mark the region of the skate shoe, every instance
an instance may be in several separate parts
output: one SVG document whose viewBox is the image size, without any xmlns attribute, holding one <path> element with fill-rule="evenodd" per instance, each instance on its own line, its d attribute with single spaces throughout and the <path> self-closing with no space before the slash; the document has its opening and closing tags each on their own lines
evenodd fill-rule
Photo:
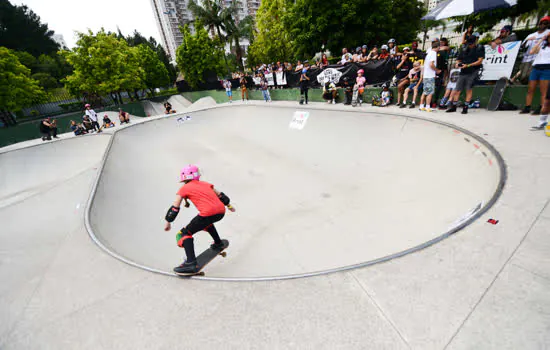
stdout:
<svg viewBox="0 0 550 350">
<path fill-rule="evenodd" d="M 185 261 L 180 265 L 174 268 L 173 271 L 177 274 L 190 274 L 198 272 L 197 260 L 194 261 L 190 262 Z"/>
</svg>

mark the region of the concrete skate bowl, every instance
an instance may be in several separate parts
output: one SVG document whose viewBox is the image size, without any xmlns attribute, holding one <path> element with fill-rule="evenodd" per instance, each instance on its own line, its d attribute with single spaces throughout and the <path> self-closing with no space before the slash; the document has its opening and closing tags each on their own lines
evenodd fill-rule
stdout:
<svg viewBox="0 0 550 350">
<path fill-rule="evenodd" d="M 230 196 L 237 212 L 227 214 L 217 226 L 220 235 L 230 241 L 227 258 L 216 258 L 205 270 L 205 279 L 237 280 L 262 280 L 304 277 L 375 264 L 423 249 L 455 233 L 475 220 L 492 206 L 502 191 L 506 176 L 504 162 L 496 150 L 482 139 L 454 126 L 417 118 L 378 114 L 311 109 L 309 119 L 303 130 L 289 129 L 295 108 L 250 106 L 214 107 L 190 113 L 192 119 L 179 123 L 176 117 L 165 118 L 130 127 L 115 133 L 88 209 L 87 226 L 95 242 L 119 260 L 150 271 L 172 275 L 172 268 L 181 262 L 184 251 L 176 246 L 175 234 L 197 214 L 194 208 L 182 210 L 170 232 L 163 232 L 164 216 L 179 187 L 178 172 L 184 164 L 195 163 L 201 167 L 204 180 L 212 183 Z M 201 253 L 212 241 L 206 231 L 195 234 L 196 253 Z"/>
</svg>

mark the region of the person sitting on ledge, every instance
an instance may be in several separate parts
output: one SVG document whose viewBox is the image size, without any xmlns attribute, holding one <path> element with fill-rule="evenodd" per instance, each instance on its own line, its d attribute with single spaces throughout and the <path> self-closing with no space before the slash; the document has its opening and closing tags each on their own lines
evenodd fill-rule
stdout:
<svg viewBox="0 0 550 350">
<path fill-rule="evenodd" d="M 77 124 L 74 120 L 71 120 L 70 123 L 70 128 L 74 133 L 77 136 L 81 135 L 86 134 L 88 133 L 81 124 Z"/>
<path fill-rule="evenodd" d="M 330 82 L 326 82 L 323 88 L 323 96 L 322 94 L 323 99 L 327 100 L 327 103 L 331 103 L 333 104 L 337 103 L 335 101 L 337 97 L 337 92 L 336 85 L 332 82 L 328 81 Z"/>
<path fill-rule="evenodd" d="M 103 118 L 103 123 L 102 128 L 111 128 L 115 126 L 115 125 L 110 119 L 106 113 Z"/>
<path fill-rule="evenodd" d="M 129 113 L 122 110 L 122 108 L 119 108 L 119 117 L 120 123 L 121 125 L 125 123 L 129 123 L 130 121 L 130 115 Z"/>
</svg>

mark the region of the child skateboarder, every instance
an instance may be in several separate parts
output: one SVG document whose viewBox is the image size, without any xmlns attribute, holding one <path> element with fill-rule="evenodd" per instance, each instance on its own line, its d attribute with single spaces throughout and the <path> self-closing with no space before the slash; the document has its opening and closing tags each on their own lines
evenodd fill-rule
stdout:
<svg viewBox="0 0 550 350">
<path fill-rule="evenodd" d="M 223 244 L 213 223 L 220 221 L 225 216 L 225 205 L 230 211 L 234 212 L 235 208 L 230 205 L 230 199 L 222 192 L 217 191 L 212 184 L 200 180 L 200 175 L 198 167 L 194 165 L 188 165 L 181 170 L 180 178 L 184 184 L 177 193 L 176 198 L 173 204 L 169 209 L 165 217 L 166 221 L 164 230 L 168 232 L 171 228 L 171 224 L 176 218 L 179 212 L 182 201 L 185 201 L 185 208 L 189 207 L 188 199 L 195 205 L 199 213 L 189 224 L 178 232 L 176 236 L 178 246 L 184 248 L 186 253 L 186 260 L 180 265 L 174 268 L 174 272 L 179 273 L 194 273 L 198 271 L 197 260 L 195 255 L 193 235 L 198 232 L 204 230 L 210 234 L 214 241 L 210 247 L 213 249 L 223 249 Z"/>
</svg>

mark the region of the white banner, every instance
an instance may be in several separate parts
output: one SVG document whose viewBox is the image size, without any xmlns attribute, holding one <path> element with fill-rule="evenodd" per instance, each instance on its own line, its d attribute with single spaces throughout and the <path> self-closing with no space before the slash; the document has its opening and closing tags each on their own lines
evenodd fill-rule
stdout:
<svg viewBox="0 0 550 350">
<path fill-rule="evenodd" d="M 283 73 L 285 72 L 276 72 L 276 78 L 277 84 L 278 86 L 285 85 L 287 84 L 286 79 L 286 74 Z"/>
<path fill-rule="evenodd" d="M 485 45 L 485 58 L 483 62 L 483 71 L 480 80 L 497 80 L 503 77 L 510 78 L 514 64 L 518 54 L 521 42 L 522 41 L 515 41 L 496 46 L 494 50 L 490 45 Z"/>
<path fill-rule="evenodd" d="M 317 76 L 317 81 L 323 85 L 327 82 L 329 82 L 338 83 L 341 76 L 342 76 L 342 72 L 338 71 L 337 69 L 331 68 L 327 68 Z"/>
<path fill-rule="evenodd" d="M 267 82 L 269 86 L 274 86 L 274 81 L 273 74 L 271 73 L 267 73 L 266 75 L 265 73 L 265 77 Z"/>
<path fill-rule="evenodd" d="M 261 83 L 261 78 L 259 77 L 253 77 L 254 84 L 259 86 Z"/>
</svg>

